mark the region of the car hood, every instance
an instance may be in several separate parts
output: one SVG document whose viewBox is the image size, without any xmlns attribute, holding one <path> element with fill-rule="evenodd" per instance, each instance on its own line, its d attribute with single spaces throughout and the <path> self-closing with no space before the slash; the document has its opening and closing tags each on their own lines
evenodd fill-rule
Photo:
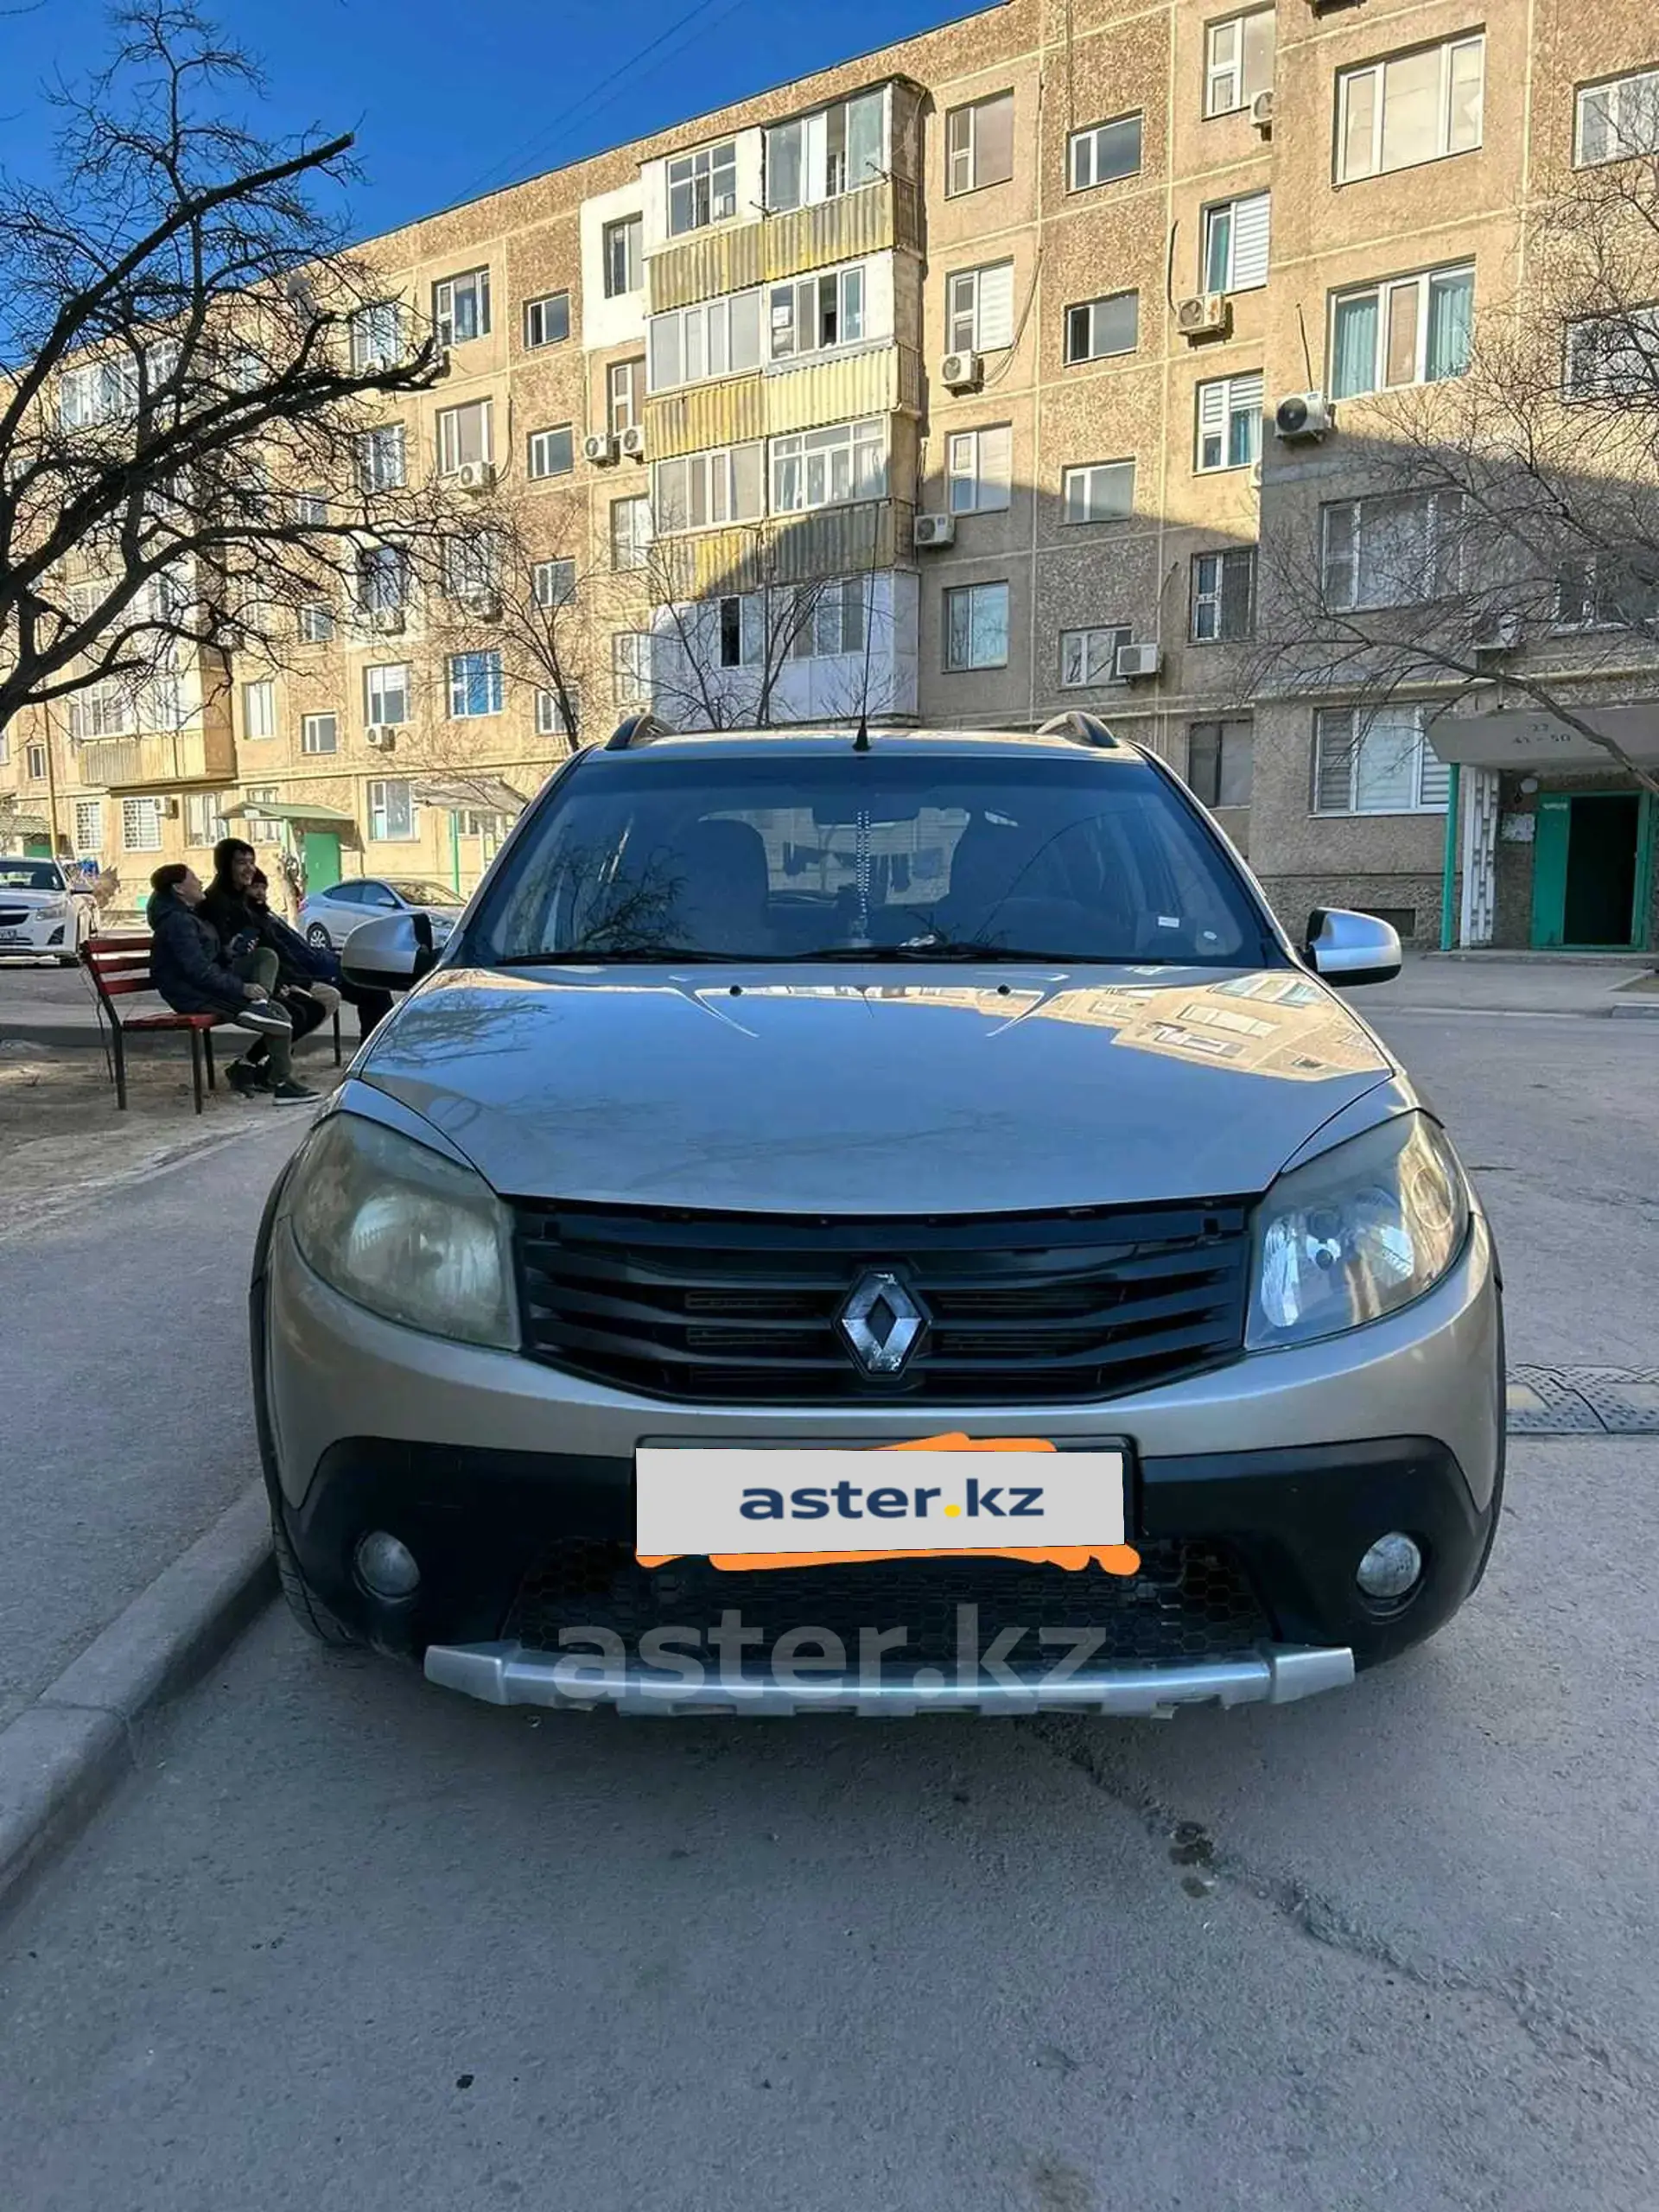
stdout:
<svg viewBox="0 0 1659 2212">
<path fill-rule="evenodd" d="M 33 909 L 48 905 L 60 903 L 70 895 L 66 890 L 16 889 L 0 887 L 0 905 Z"/>
<path fill-rule="evenodd" d="M 1395 1072 L 1376 1039 L 1332 992 L 1300 971 L 952 969 L 948 976 L 818 965 L 802 969 L 438 970 L 382 1029 L 356 1074 L 435 1125 L 502 1194 L 632 1205 L 854 1215 L 1039 1210 L 1258 1192 L 1319 1126 Z"/>
</svg>

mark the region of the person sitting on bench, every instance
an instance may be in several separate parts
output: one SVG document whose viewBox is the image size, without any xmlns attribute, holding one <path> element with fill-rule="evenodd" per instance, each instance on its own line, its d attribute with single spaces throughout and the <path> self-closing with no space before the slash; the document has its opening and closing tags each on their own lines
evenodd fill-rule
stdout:
<svg viewBox="0 0 1659 2212">
<path fill-rule="evenodd" d="M 152 934 L 150 975 L 156 991 L 174 1011 L 185 1014 L 213 1014 L 252 1033 L 269 1052 L 272 1097 L 278 1104 L 314 1100 L 318 1094 L 293 1081 L 291 1064 L 293 1027 L 287 1014 L 271 998 L 276 973 L 276 956 L 254 947 L 233 961 L 226 958 L 217 931 L 199 912 L 205 892 L 200 880 L 188 865 L 175 862 L 156 869 L 145 916 Z M 244 1094 L 264 1086 L 264 1077 L 243 1056 L 226 1071 L 232 1087 Z"/>
</svg>

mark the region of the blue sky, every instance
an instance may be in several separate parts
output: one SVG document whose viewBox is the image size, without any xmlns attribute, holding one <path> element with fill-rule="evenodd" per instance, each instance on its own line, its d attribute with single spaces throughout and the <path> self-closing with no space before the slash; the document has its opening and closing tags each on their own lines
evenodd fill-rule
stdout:
<svg viewBox="0 0 1659 2212">
<path fill-rule="evenodd" d="M 203 0 L 223 30 L 265 64 L 271 91 L 257 127 L 275 137 L 317 123 L 330 131 L 355 128 L 365 180 L 352 194 L 353 230 L 365 236 L 967 13 L 971 0 Z M 48 0 L 23 15 L 0 11 L 0 157 L 15 177 L 44 174 L 54 123 L 40 88 L 60 71 L 73 73 L 104 49 L 107 9 L 89 0 Z"/>
</svg>

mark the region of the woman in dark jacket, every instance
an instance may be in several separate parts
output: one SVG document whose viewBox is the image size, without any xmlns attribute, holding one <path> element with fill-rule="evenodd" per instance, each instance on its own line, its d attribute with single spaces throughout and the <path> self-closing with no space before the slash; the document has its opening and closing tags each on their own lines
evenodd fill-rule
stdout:
<svg viewBox="0 0 1659 2212">
<path fill-rule="evenodd" d="M 226 958 L 216 929 L 202 916 L 203 886 L 189 867 L 175 863 L 156 869 L 145 916 L 152 932 L 151 978 L 158 993 L 176 1013 L 215 1014 L 255 1033 L 254 1052 L 263 1047 L 269 1055 L 275 1100 L 291 1103 L 316 1096 L 291 1080 L 292 1026 L 285 1012 L 273 1001 L 266 982 L 237 970 Z M 263 1087 L 263 1080 L 244 1055 L 226 1070 L 227 1079 L 238 1092 Z"/>
<path fill-rule="evenodd" d="M 359 1008 L 360 1034 L 366 1037 L 391 1009 L 390 995 L 346 983 L 334 952 L 312 946 L 269 908 L 267 880 L 257 867 L 255 849 L 244 841 L 226 837 L 214 849 L 215 874 L 205 895 L 204 908 L 226 947 L 245 939 L 273 955 L 278 963 L 278 992 L 292 1019 L 296 1042 L 319 1025 L 344 997 Z"/>
</svg>

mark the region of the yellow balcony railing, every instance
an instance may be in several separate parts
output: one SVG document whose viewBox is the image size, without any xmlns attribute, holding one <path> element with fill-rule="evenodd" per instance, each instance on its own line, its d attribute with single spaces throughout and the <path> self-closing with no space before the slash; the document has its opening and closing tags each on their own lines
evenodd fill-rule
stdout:
<svg viewBox="0 0 1659 2212">
<path fill-rule="evenodd" d="M 821 203 L 707 231 L 651 257 L 647 264 L 651 311 L 656 314 L 804 271 L 880 251 L 895 245 L 919 249 L 922 228 L 919 192 L 915 185 L 897 176 L 884 178 Z"/>
<path fill-rule="evenodd" d="M 919 414 L 923 392 L 919 356 L 911 346 L 886 345 L 836 358 L 751 372 L 649 399 L 645 418 L 649 453 L 656 460 L 759 440 L 778 434 L 898 411 Z"/>
<path fill-rule="evenodd" d="M 235 778 L 234 743 L 229 726 L 218 718 L 210 727 L 179 732 L 86 741 L 78 749 L 79 781 L 84 787 L 102 790 L 171 786 L 197 783 L 231 783 Z"/>
<path fill-rule="evenodd" d="M 836 506 L 659 540 L 655 553 L 659 588 L 677 601 L 757 591 L 770 584 L 785 585 L 911 563 L 913 508 L 908 502 L 887 499 Z"/>
</svg>

